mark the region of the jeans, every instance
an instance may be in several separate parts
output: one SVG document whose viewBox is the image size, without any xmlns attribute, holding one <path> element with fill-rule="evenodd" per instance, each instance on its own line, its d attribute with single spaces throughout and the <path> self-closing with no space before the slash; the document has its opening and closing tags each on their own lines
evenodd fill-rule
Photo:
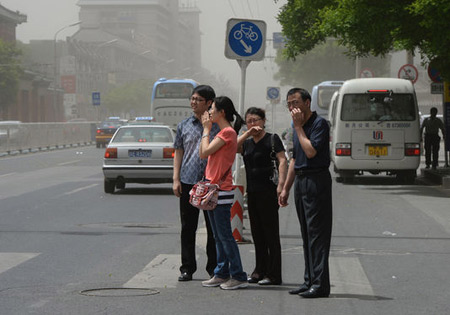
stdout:
<svg viewBox="0 0 450 315">
<path fill-rule="evenodd" d="M 247 281 L 247 276 L 243 269 L 238 246 L 232 234 L 230 218 L 231 216 L 230 209 L 231 211 L 231 204 L 224 205 L 218 205 L 214 210 L 208 211 L 208 214 L 216 243 L 217 265 L 214 271 L 215 276 L 224 279 L 231 277 L 239 281 Z"/>
</svg>

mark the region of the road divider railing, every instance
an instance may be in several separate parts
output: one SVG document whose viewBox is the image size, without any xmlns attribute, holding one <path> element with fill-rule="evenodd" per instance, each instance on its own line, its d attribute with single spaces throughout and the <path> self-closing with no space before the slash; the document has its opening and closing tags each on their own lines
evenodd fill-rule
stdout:
<svg viewBox="0 0 450 315">
<path fill-rule="evenodd" d="M 95 135 L 97 122 L 76 122 L 54 123 L 27 123 L 0 121 L 0 156 L 42 151 L 75 146 L 90 145 L 95 142 Z"/>
</svg>

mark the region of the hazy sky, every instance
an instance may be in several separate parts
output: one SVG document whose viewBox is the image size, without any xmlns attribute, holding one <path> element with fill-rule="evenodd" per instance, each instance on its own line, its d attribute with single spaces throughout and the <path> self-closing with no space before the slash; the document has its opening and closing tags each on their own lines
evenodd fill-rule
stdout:
<svg viewBox="0 0 450 315">
<path fill-rule="evenodd" d="M 273 0 L 179 0 L 196 4 L 202 12 L 200 16 L 200 25 L 202 33 L 202 65 L 213 73 L 222 74 L 238 89 L 240 85 L 240 68 L 235 60 L 226 59 L 224 55 L 225 36 L 227 20 L 232 17 L 264 20 L 267 24 L 267 38 L 272 38 L 272 33 L 281 31 L 281 27 L 275 19 L 280 7 L 287 1 L 280 0 L 276 5 Z M 1 4 L 10 10 L 17 11 L 27 15 L 27 23 L 22 24 L 17 27 L 17 38 L 26 43 L 31 39 L 53 39 L 56 31 L 65 26 L 78 21 L 79 8 L 76 4 L 79 0 L 0 0 Z M 251 62 L 247 69 L 247 84 L 246 103 L 256 106 L 263 106 L 265 102 L 266 87 L 278 84 L 271 79 L 277 68 L 272 59 L 267 58 L 262 61 L 256 62 Z M 76 31 L 77 26 L 58 33 L 58 39 L 63 39 Z M 267 42 L 266 56 L 272 56 L 276 53 L 272 48 L 272 42 Z"/>
</svg>

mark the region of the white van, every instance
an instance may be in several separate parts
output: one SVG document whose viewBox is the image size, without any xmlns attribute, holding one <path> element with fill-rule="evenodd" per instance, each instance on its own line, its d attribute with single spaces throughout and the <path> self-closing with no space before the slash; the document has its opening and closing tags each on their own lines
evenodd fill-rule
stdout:
<svg viewBox="0 0 450 315">
<path fill-rule="evenodd" d="M 355 175 L 361 175 L 365 172 L 376 174 L 384 172 L 388 175 L 395 175 L 404 182 L 413 183 L 416 176 L 416 171 L 420 162 L 420 119 L 416 97 L 413 85 L 410 80 L 387 78 L 365 78 L 346 81 L 334 96 L 329 116 L 330 122 L 330 152 L 338 182 L 348 181 L 353 179 Z"/>
<path fill-rule="evenodd" d="M 328 115 L 330 103 L 331 98 L 334 93 L 339 90 L 342 85 L 343 85 L 344 81 L 324 81 L 319 84 L 314 86 L 312 90 L 311 97 L 311 110 L 316 111 L 318 115 L 328 120 Z"/>
</svg>

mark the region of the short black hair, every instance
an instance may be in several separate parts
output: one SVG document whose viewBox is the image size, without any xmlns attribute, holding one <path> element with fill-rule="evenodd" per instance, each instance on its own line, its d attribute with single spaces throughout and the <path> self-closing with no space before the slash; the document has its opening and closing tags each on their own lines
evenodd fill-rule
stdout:
<svg viewBox="0 0 450 315">
<path fill-rule="evenodd" d="M 213 100 L 216 96 L 214 89 L 211 86 L 207 85 L 198 85 L 198 86 L 194 88 L 191 94 L 192 95 L 196 93 L 203 97 L 207 101 Z"/>
<path fill-rule="evenodd" d="M 311 96 L 308 91 L 302 88 L 293 88 L 289 90 L 287 94 L 287 97 L 294 94 L 299 93 L 303 101 L 305 101 L 309 99 L 311 102 Z"/>
</svg>

